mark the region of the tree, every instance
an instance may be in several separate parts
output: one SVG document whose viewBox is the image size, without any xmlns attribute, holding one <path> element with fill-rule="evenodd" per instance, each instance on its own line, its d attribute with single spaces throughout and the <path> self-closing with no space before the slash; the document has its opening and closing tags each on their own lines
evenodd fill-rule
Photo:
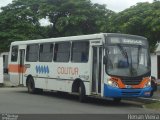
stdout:
<svg viewBox="0 0 160 120">
<path fill-rule="evenodd" d="M 123 11 L 113 16 L 112 17 L 110 20 L 111 25 L 110 28 L 112 28 L 112 32 L 118 32 L 130 34 L 139 35 L 147 37 L 149 41 L 151 51 L 154 51 L 155 45 L 160 39 L 159 32 L 160 34 L 160 23 L 159 19 L 160 15 L 160 9 L 159 11 L 160 5 L 160 1 L 156 1 L 152 3 L 145 2 L 147 3 L 138 3 L 137 5 L 130 7 L 130 8 Z"/>
<path fill-rule="evenodd" d="M 93 4 L 89 1 L 91 0 L 82 0 L 78 1 L 72 0 L 46 0 L 46 2 L 43 2 L 40 6 L 40 15 L 44 18 L 48 17 L 49 19 L 52 24 L 52 30 L 50 34 L 50 37 L 61 36 L 75 35 L 84 34 L 88 34 L 100 32 L 104 31 L 105 27 L 106 24 L 107 26 L 107 22 L 110 15 L 111 16 L 113 12 L 107 9 L 105 5 Z"/>
<path fill-rule="evenodd" d="M 1 41 L 0 49 L 1 53 L 3 51 L 8 51 L 9 49 L 9 44 L 14 41 L 17 40 L 25 40 L 30 39 L 43 38 L 43 32 L 39 23 L 38 18 L 34 12 L 34 11 L 32 8 L 32 6 L 29 6 L 25 4 L 21 1 L 16 1 L 16 0 L 12 2 L 14 3 L 8 5 L 8 6 L 2 8 L 1 7 L 2 11 L 0 14 L 0 43 Z"/>
<path fill-rule="evenodd" d="M 108 31 L 109 19 L 109 18 L 115 13 L 110 10 L 106 9 L 105 5 L 94 4 L 89 1 L 91 0 L 79 0 L 81 1 L 75 0 L 22 0 L 13 0 L 12 4 L 7 5 L 7 6 L 2 8 L 2 12 L 0 14 L 0 42 L 4 44 L 0 44 L 0 50 L 3 51 L 8 50 L 8 47 L 11 42 L 17 40 L 23 40 L 34 39 L 65 36 L 73 35 L 88 34 L 101 32 Z M 41 26 L 39 21 L 43 18 L 48 18 L 51 24 L 51 25 L 44 27 Z"/>
</svg>

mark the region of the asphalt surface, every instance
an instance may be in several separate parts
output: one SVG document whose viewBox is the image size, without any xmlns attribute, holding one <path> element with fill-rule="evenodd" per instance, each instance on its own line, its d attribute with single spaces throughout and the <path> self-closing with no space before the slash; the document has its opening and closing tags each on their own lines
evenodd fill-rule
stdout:
<svg viewBox="0 0 160 120">
<path fill-rule="evenodd" d="M 67 94 L 63 93 L 51 92 L 45 92 L 42 94 L 31 94 L 27 93 L 27 89 L 24 87 L 17 87 L 9 88 L 11 87 L 7 88 L 0 88 L 0 113 L 4 113 L 25 114 L 140 114 L 145 113 L 143 114 L 150 113 L 158 113 L 160 112 L 144 108 L 141 107 L 141 103 L 129 102 L 124 100 L 119 104 L 115 104 L 113 101 L 109 100 L 104 100 L 89 98 L 87 99 L 87 103 L 80 103 L 78 100 L 77 96 Z"/>
</svg>

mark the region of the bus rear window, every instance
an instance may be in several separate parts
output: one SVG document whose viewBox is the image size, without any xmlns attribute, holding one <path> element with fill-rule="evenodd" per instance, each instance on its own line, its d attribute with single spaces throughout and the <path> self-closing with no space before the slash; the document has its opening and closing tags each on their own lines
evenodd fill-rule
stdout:
<svg viewBox="0 0 160 120">
<path fill-rule="evenodd" d="M 11 62 L 16 62 L 18 57 L 18 46 L 12 46 L 11 58 Z"/>
<path fill-rule="evenodd" d="M 38 61 L 38 57 L 39 45 L 37 44 L 32 44 L 34 45 L 29 45 L 27 46 L 26 59 L 27 62 L 37 62 Z"/>
</svg>

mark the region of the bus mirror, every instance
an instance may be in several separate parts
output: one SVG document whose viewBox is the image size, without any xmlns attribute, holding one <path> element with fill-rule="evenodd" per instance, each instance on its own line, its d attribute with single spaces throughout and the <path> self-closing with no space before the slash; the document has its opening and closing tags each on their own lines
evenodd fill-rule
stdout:
<svg viewBox="0 0 160 120">
<path fill-rule="evenodd" d="M 103 64 L 107 64 L 107 57 L 105 55 L 103 58 Z"/>
</svg>

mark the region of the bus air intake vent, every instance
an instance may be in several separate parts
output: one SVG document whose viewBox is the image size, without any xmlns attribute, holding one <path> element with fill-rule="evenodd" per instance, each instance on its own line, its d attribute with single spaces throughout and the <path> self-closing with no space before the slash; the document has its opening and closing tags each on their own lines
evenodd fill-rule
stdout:
<svg viewBox="0 0 160 120">
<path fill-rule="evenodd" d="M 122 79 L 122 82 L 126 85 L 136 85 L 140 84 L 142 80 L 140 79 Z"/>
<path fill-rule="evenodd" d="M 140 91 L 135 91 L 137 92 L 122 92 L 122 96 L 125 97 L 138 96 L 140 95 Z"/>
</svg>

